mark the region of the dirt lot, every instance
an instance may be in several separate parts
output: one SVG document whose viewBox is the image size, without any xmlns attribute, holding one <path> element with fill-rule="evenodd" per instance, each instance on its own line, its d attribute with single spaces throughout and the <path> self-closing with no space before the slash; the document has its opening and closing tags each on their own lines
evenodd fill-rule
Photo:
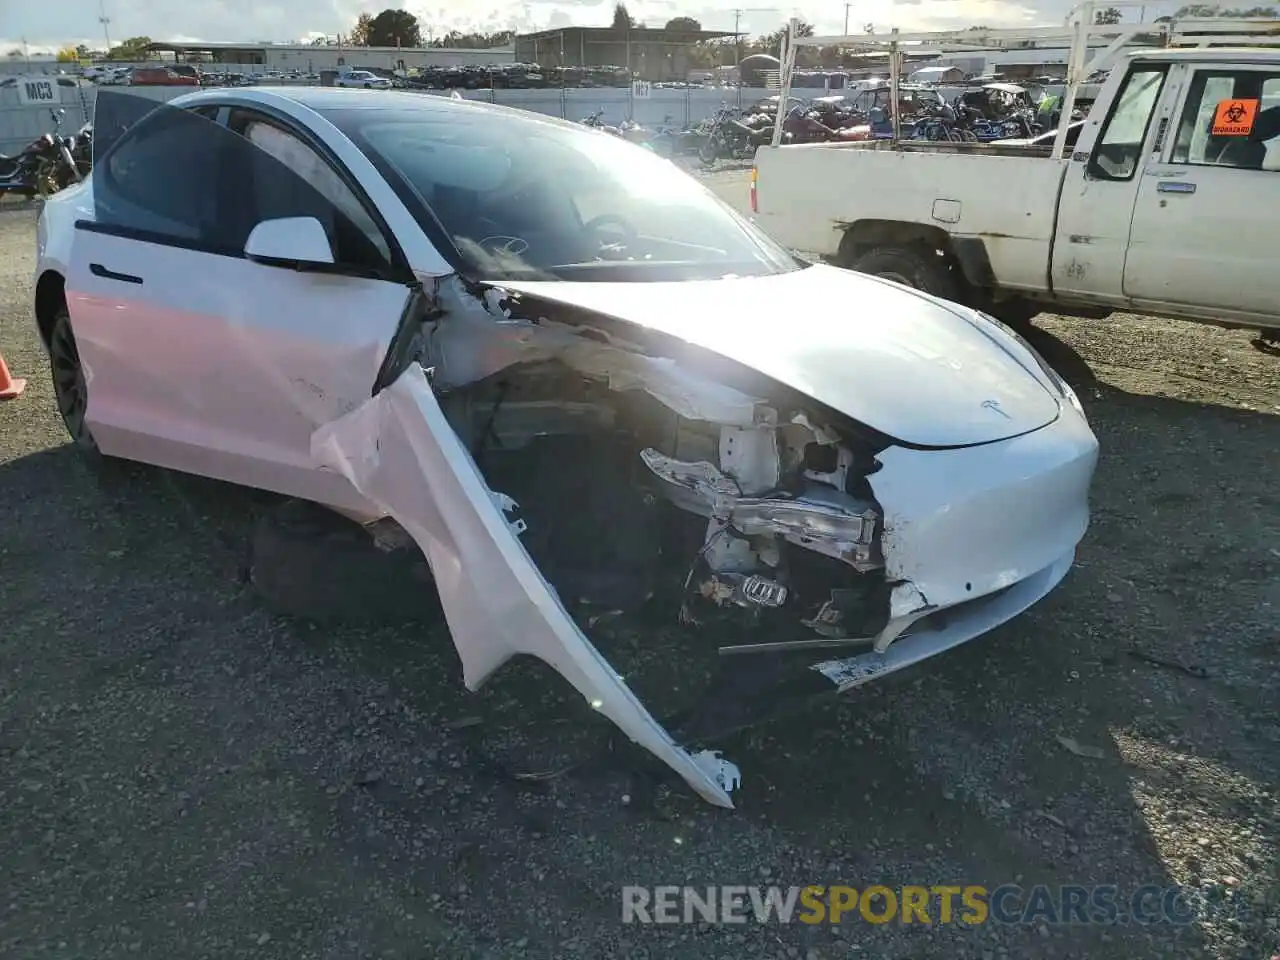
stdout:
<svg viewBox="0 0 1280 960">
<path fill-rule="evenodd" d="M 144 467 L 99 471 L 68 449 L 29 312 L 33 213 L 0 212 L 0 348 L 15 374 L 32 378 L 26 396 L 0 406 L 0 844 L 0 957 L 657 957 L 670 958 L 1177 957 L 1268 958 L 1280 951 L 1280 807 L 1280 492 L 1280 360 L 1251 349 L 1247 334 L 1132 317 L 1097 323 L 1043 317 L 1041 345 L 1078 386 L 1102 445 L 1094 521 L 1076 568 L 1060 590 L 1007 627 L 939 659 L 905 683 L 865 690 L 738 736 L 722 746 L 744 772 L 736 812 L 718 811 L 692 798 L 682 784 L 648 779 L 624 756 L 601 753 L 608 727 L 582 722 L 574 698 L 542 668 L 512 663 L 479 695 L 465 693 L 448 639 L 440 629 L 318 629 L 270 615 L 240 579 L 249 522 L 265 501 L 244 491 Z M 1143 885 L 1200 887 L 1207 905 L 1192 924 L 1143 926 L 845 924 L 627 927 L 619 921 L 622 884 L 1040 884 L 1117 885 L 1121 902 Z M 609 653 L 651 679 L 674 661 L 663 629 L 621 640 Z M 511 776 L 587 759 L 577 768 L 534 784 Z M 686 694 L 675 681 L 649 699 L 664 714 Z"/>
</svg>

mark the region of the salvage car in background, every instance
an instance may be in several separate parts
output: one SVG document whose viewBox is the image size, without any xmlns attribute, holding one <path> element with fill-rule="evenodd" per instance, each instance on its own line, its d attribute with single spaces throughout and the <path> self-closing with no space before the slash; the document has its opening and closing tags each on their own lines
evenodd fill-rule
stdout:
<svg viewBox="0 0 1280 960">
<path fill-rule="evenodd" d="M 520 652 L 545 660 L 626 733 L 672 767 L 709 801 L 731 807 L 732 767 L 711 751 L 689 752 L 659 724 L 582 632 L 592 610 L 632 607 L 669 587 L 673 617 L 732 616 L 745 638 L 788 637 L 807 659 L 804 675 L 832 690 L 851 689 L 984 633 L 1038 601 L 1066 575 L 1086 526 L 1097 444 L 1073 391 L 1019 338 L 984 315 L 883 280 L 797 260 L 669 162 L 624 141 L 531 113 L 451 99 L 313 88 L 197 92 L 157 107 L 103 91 L 92 180 L 50 200 L 39 219 L 35 311 L 64 421 L 80 447 L 311 500 L 369 522 L 392 517 L 427 556 L 469 688 Z"/>
<path fill-rule="evenodd" d="M 393 82 L 388 78 L 379 76 L 370 71 L 360 70 L 350 70 L 339 74 L 334 80 L 334 86 L 341 87 L 367 89 L 388 90 L 393 87 Z"/>
</svg>

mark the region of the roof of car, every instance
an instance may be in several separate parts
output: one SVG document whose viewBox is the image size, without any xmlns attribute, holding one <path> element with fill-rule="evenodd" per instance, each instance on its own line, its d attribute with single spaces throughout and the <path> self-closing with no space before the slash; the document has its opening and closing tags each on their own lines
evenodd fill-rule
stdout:
<svg viewBox="0 0 1280 960">
<path fill-rule="evenodd" d="M 514 108 L 416 91 L 378 90 L 338 87 L 282 85 L 256 85 L 251 87 L 211 88 L 182 97 L 175 105 L 195 106 L 202 102 L 231 100 L 269 102 L 273 99 L 286 99 L 320 113 L 335 110 L 414 110 L 440 118 L 479 111 L 499 116 L 518 116 L 525 119 L 531 118 L 556 123 L 566 123 L 559 119 Z"/>
</svg>

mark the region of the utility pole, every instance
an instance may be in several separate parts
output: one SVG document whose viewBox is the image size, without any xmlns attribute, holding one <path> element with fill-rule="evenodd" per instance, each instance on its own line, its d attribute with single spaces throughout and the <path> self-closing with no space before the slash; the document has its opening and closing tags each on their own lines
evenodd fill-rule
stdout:
<svg viewBox="0 0 1280 960">
<path fill-rule="evenodd" d="M 844 6 L 845 11 L 844 24 L 844 35 L 848 36 L 849 30 L 849 22 L 850 12 L 852 5 L 851 3 L 845 3 Z"/>
<path fill-rule="evenodd" d="M 741 46 L 740 23 L 742 14 L 746 13 L 763 12 L 776 12 L 778 8 L 736 8 L 731 11 L 734 15 L 735 58 L 734 65 L 737 69 L 741 60 Z"/>
<path fill-rule="evenodd" d="M 105 53 L 109 56 L 111 48 L 111 43 L 109 31 L 109 27 L 110 19 L 107 15 L 105 9 L 105 0 L 99 0 L 100 12 L 99 21 L 103 28 L 106 47 Z"/>
</svg>

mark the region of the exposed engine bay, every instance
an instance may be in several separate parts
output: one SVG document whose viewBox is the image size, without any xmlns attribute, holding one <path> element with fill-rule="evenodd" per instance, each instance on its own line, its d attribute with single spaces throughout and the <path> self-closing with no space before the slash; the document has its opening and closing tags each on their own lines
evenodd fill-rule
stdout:
<svg viewBox="0 0 1280 960">
<path fill-rule="evenodd" d="M 661 326 L 628 321 L 609 307 L 614 285 L 578 284 L 575 299 L 554 290 L 502 290 L 449 277 L 435 283 L 421 327 L 402 324 L 372 398 L 311 434 L 311 453 L 321 468 L 339 473 L 414 540 L 428 560 L 468 688 L 475 690 L 514 655 L 532 655 L 552 667 L 597 710 L 714 804 L 729 807 L 739 771 L 714 750 L 682 746 L 711 743 L 743 717 L 783 699 L 849 691 L 986 633 L 1036 602 L 1065 577 L 1087 524 L 1087 492 L 1098 448 L 1082 414 L 1063 415 L 1049 378 L 1010 344 L 987 363 L 988 332 L 973 336 L 974 365 L 1009 380 L 1011 415 L 972 404 L 1002 426 L 969 411 L 940 432 L 921 411 L 889 402 L 895 385 L 860 368 L 874 388 L 860 394 L 841 390 L 838 353 L 786 368 L 787 378 L 766 375 L 771 327 L 755 325 L 753 339 L 722 347 L 716 341 L 734 332 L 723 319 L 707 347 L 684 324 L 706 323 L 705 316 L 666 316 Z M 678 742 L 586 634 L 607 614 L 638 609 L 694 624 L 726 623 L 733 645 L 718 646 L 723 666 L 699 720 L 677 723 Z M 910 426 L 915 442 L 896 440 L 845 412 L 873 407 L 879 420 Z M 941 397 L 974 395 L 950 362 Z M 812 326 L 798 344 L 818 350 L 822 332 Z M 902 344 L 890 336 L 880 352 L 889 358 Z"/>
<path fill-rule="evenodd" d="M 880 544 L 881 513 L 866 478 L 878 468 L 872 442 L 802 409 L 790 409 L 709 380 L 691 378 L 669 358 L 655 357 L 594 327 L 584 329 L 539 317 L 535 323 L 511 316 L 527 306 L 506 300 L 498 327 L 508 327 L 496 348 L 478 351 L 498 370 L 477 367 L 473 348 L 469 364 L 450 365 L 468 331 L 445 323 L 428 348 L 433 384 L 449 422 L 471 454 L 533 559 L 577 618 L 667 601 L 686 624 L 731 617 L 740 630 L 761 643 L 844 638 L 870 641 L 891 618 Z M 494 316 L 484 318 L 493 338 Z"/>
</svg>

